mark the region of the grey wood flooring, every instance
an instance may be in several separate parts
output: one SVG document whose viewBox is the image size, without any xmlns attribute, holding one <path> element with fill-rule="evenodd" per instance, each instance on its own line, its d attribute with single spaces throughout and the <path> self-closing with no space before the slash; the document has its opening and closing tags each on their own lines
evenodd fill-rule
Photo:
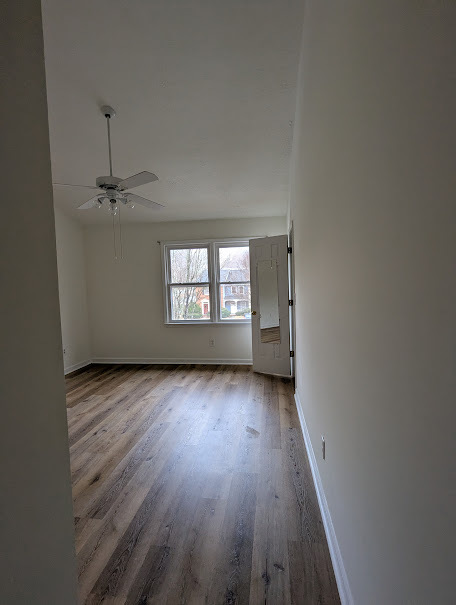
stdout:
<svg viewBox="0 0 456 605">
<path fill-rule="evenodd" d="M 339 604 L 339 598 L 294 401 L 291 383 L 284 379 L 256 374 L 248 366 L 111 366 L 95 365 L 67 376 L 67 401 L 80 598 L 81 604 L 130 605 L 163 604 L 222 605 L 263 604 L 298 605 Z"/>
</svg>

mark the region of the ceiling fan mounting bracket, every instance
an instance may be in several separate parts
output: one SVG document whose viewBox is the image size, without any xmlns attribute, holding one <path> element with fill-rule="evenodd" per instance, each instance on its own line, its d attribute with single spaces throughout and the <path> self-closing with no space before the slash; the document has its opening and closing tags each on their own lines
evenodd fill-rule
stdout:
<svg viewBox="0 0 456 605">
<path fill-rule="evenodd" d="M 107 118 L 111 118 L 115 117 L 116 113 L 114 109 L 110 106 L 106 105 L 101 107 L 101 111 L 103 115 Z"/>
</svg>

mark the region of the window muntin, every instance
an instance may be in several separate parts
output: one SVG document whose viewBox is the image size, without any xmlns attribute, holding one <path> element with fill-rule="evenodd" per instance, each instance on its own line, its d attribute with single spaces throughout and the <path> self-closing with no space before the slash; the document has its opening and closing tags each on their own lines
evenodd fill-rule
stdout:
<svg viewBox="0 0 456 605">
<path fill-rule="evenodd" d="M 248 241 L 231 241 L 224 240 L 194 243 L 165 243 L 163 247 L 166 314 L 165 319 L 166 323 L 190 323 L 194 324 L 221 323 L 250 323 L 250 283 L 249 250 Z"/>
</svg>

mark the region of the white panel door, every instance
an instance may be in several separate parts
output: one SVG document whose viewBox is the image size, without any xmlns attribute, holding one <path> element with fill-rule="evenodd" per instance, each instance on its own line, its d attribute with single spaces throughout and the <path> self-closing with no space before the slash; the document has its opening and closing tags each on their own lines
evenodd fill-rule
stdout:
<svg viewBox="0 0 456 605">
<path fill-rule="evenodd" d="M 252 327 L 253 370 L 258 372 L 286 376 L 290 376 L 290 344 L 289 327 L 288 242 L 287 234 L 286 235 L 254 239 L 250 240 L 251 299 L 252 311 L 251 323 Z"/>
</svg>

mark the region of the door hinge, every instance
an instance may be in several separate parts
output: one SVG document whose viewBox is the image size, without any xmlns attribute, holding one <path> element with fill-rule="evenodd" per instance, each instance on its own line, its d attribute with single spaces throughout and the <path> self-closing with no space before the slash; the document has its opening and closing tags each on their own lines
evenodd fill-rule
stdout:
<svg viewBox="0 0 456 605">
<path fill-rule="evenodd" d="M 295 356 L 295 352 L 293 351 L 294 350 L 290 351 L 290 357 L 294 357 Z"/>
<path fill-rule="evenodd" d="M 288 254 L 291 254 L 292 252 L 292 248 L 290 245 L 287 249 Z"/>
<path fill-rule="evenodd" d="M 289 306 L 293 306 L 294 302 L 291 298 L 289 301 Z"/>
</svg>

